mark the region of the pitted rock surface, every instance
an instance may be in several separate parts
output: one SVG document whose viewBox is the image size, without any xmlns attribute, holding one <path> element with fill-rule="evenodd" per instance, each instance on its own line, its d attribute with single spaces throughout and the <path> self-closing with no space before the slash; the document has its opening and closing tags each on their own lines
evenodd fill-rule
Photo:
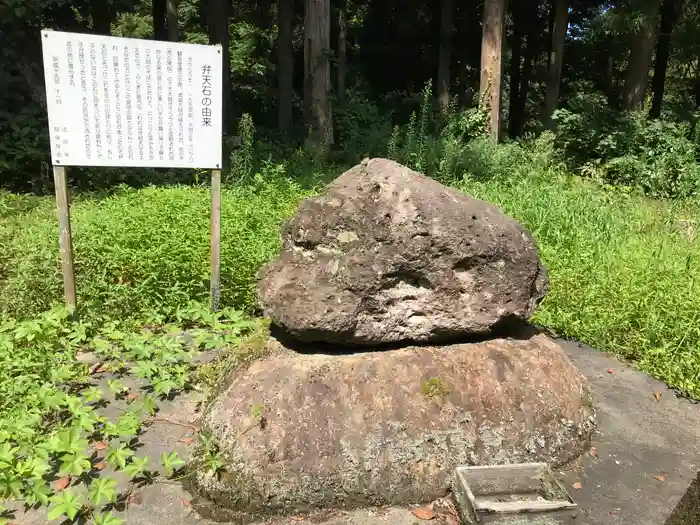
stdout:
<svg viewBox="0 0 700 525">
<path fill-rule="evenodd" d="M 293 352 L 272 338 L 268 344 L 269 356 L 238 372 L 209 408 L 203 419 L 203 432 L 210 432 L 228 463 L 219 477 L 201 469 L 194 476 L 194 491 L 235 512 L 243 522 L 261 515 L 290 514 L 321 508 L 341 508 L 429 501 L 444 495 L 451 485 L 454 466 L 545 461 L 557 466 L 581 454 L 595 424 L 586 381 L 558 344 L 542 335 L 521 339 L 495 339 L 487 342 L 436 347 L 407 347 L 402 349 L 332 355 Z M 254 407 L 261 407 L 260 420 L 256 419 Z"/>
<path fill-rule="evenodd" d="M 409 342 L 446 342 L 462 337 L 489 334 L 505 322 L 530 318 L 547 289 L 547 275 L 533 238 L 519 223 L 490 204 L 477 200 L 390 160 L 372 158 L 341 175 L 327 187 L 323 195 L 305 200 L 300 204 L 296 215 L 283 226 L 283 252 L 259 272 L 258 295 L 266 314 L 298 340 L 335 342 L 351 345 Z"/>
</svg>

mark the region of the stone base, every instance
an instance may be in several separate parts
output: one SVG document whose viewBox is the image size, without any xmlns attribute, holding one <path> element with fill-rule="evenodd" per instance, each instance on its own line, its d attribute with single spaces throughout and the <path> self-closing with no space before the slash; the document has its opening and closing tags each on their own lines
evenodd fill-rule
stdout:
<svg viewBox="0 0 700 525">
<path fill-rule="evenodd" d="M 269 356 L 239 372 L 208 409 L 203 421 L 203 432 L 209 432 L 229 464 L 218 477 L 202 469 L 192 476 L 192 490 L 233 512 L 226 515 L 247 522 L 264 515 L 297 513 L 322 508 L 346 508 L 426 502 L 444 495 L 451 488 L 453 472 L 457 465 L 478 465 L 544 461 L 556 467 L 582 454 L 594 427 L 594 413 L 586 381 L 558 344 L 543 335 L 520 339 L 494 339 L 486 342 L 332 355 L 293 352 L 272 338 L 268 344 Z"/>
</svg>

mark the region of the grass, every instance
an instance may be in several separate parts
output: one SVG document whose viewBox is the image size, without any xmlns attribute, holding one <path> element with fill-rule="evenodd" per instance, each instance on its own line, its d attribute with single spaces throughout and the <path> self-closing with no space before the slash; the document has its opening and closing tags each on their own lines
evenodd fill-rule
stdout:
<svg viewBox="0 0 700 525">
<path fill-rule="evenodd" d="M 102 500 L 115 497 L 113 482 L 103 476 L 87 482 L 91 496 L 86 502 L 73 489 L 94 466 L 88 442 L 110 442 L 107 460 L 134 477 L 144 473 L 150 458 L 137 456 L 130 446 L 162 398 L 198 384 L 214 392 L 221 377 L 232 373 L 242 363 L 259 355 L 266 332 L 266 323 L 250 322 L 245 314 L 256 314 L 255 274 L 280 249 L 279 227 L 301 199 L 317 192 L 322 182 L 339 174 L 341 169 L 297 156 L 288 165 L 269 163 L 256 173 L 248 156 L 245 175 L 226 187 L 222 196 L 222 302 L 229 309 L 213 317 L 206 306 L 209 286 L 209 190 L 201 186 L 121 188 L 108 195 L 79 195 L 72 207 L 75 256 L 81 323 L 72 323 L 62 311 L 50 308 L 61 303 L 62 288 L 52 198 L 0 194 L 0 366 L 0 497 L 49 507 L 49 516 L 81 516 L 90 522 L 119 524 Z M 431 143 L 414 132 L 411 146 L 396 147 L 396 156 L 471 195 L 492 202 L 524 224 L 533 233 L 550 274 L 550 291 L 533 319 L 566 337 L 572 337 L 631 361 L 645 371 L 693 397 L 700 398 L 700 298 L 695 283 L 699 279 L 700 241 L 696 233 L 700 212 L 699 202 L 652 200 L 630 191 L 595 184 L 567 174 L 547 140 L 497 146 L 477 137 L 466 141 L 454 135 Z M 88 369 L 76 361 L 76 353 L 87 350 L 98 354 L 116 374 L 132 375 L 148 384 L 153 393 L 133 400 L 125 414 L 112 421 L 97 415 L 99 405 L 126 395 L 118 380 L 109 385 L 109 393 L 91 387 Z M 194 351 L 229 348 L 224 364 L 193 369 L 188 360 Z M 196 349 L 186 348 L 173 334 L 189 328 L 195 335 Z M 172 475 L 181 461 L 174 453 L 162 454 L 161 464 Z M 75 483 L 62 492 L 51 487 L 55 471 Z M 436 378 L 423 385 L 427 395 L 439 395 L 444 388 Z M 212 472 L 223 466 L 214 449 L 206 453 Z M 242 334 L 250 334 L 245 345 L 238 345 Z M 294 168 L 294 178 L 285 176 L 288 167 Z M 0 505 L 0 525 L 7 522 Z"/>
<path fill-rule="evenodd" d="M 72 219 L 78 300 L 82 307 L 81 316 L 118 318 L 139 316 L 155 311 L 167 316 L 191 300 L 207 301 L 209 286 L 209 190 L 203 187 L 151 187 L 140 190 L 125 189 L 105 198 L 83 198 L 72 205 Z M 292 213 L 297 201 L 309 192 L 281 178 L 262 184 L 224 190 L 222 197 L 222 300 L 224 304 L 244 305 L 252 311 L 255 300 L 253 283 L 256 270 L 275 253 L 279 245 L 278 229 L 282 219 Z M 0 313 L 17 318 L 27 318 L 47 309 L 61 297 L 62 289 L 57 242 L 57 228 L 52 216 L 52 200 L 47 198 L 26 213 L 18 213 L 0 220 L 0 243 L 5 248 L 0 255 Z"/>
<path fill-rule="evenodd" d="M 567 337 L 572 337 L 636 363 L 641 369 L 696 397 L 700 397 L 700 297 L 695 283 L 699 280 L 700 241 L 694 231 L 700 217 L 698 204 L 648 200 L 644 197 L 616 190 L 610 191 L 562 173 L 558 166 L 539 162 L 540 169 L 533 171 L 533 157 L 509 177 L 466 178 L 456 184 L 464 192 L 494 203 L 523 223 L 535 235 L 550 275 L 551 289 L 534 319 Z M 73 213 L 79 296 L 89 314 L 119 316 L 158 311 L 166 316 L 191 299 L 205 300 L 208 289 L 208 191 L 204 188 L 179 187 L 121 191 L 103 200 L 85 199 L 74 205 Z M 223 303 L 252 313 L 256 309 L 254 283 L 256 270 L 278 250 L 278 229 L 283 219 L 292 213 L 297 201 L 313 192 L 279 179 L 223 192 Z M 0 261 L 2 309 L 18 318 L 32 316 L 60 300 L 61 284 L 57 263 L 56 232 L 49 199 L 22 211 L 1 220 L 0 233 L 7 240 Z"/>
<path fill-rule="evenodd" d="M 550 291 L 537 312 L 534 320 L 553 329 L 561 335 L 578 339 L 600 349 L 635 362 L 641 369 L 679 389 L 700 397 L 700 300 L 696 283 L 700 277 L 700 242 L 694 231 L 700 217 L 698 205 L 689 204 L 672 205 L 614 191 L 609 192 L 574 178 L 551 174 L 547 177 L 529 177 L 516 180 L 486 182 L 466 181 L 459 186 L 466 192 L 499 205 L 504 211 L 520 220 L 535 236 L 550 274 Z"/>
</svg>

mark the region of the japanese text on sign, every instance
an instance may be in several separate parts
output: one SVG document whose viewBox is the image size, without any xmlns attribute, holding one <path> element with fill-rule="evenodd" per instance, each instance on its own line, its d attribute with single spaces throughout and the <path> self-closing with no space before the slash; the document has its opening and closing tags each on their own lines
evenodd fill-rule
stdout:
<svg viewBox="0 0 700 525">
<path fill-rule="evenodd" d="M 49 31 L 43 31 L 42 36 L 52 160 L 55 165 L 76 166 L 177 167 L 216 169 L 221 167 L 222 95 L 221 91 L 222 59 L 220 46 L 208 46 Z"/>
</svg>

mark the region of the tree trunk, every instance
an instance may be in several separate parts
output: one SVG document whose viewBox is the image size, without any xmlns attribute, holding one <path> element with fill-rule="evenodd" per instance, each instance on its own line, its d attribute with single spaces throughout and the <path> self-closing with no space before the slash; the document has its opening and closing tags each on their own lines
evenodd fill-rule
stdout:
<svg viewBox="0 0 700 525">
<path fill-rule="evenodd" d="M 604 90 L 610 104 L 616 99 L 615 94 L 616 90 L 615 85 L 615 64 L 614 55 L 612 51 L 613 47 L 613 37 L 611 33 L 605 36 L 605 45 L 604 52 L 606 56 L 605 61 L 605 69 Z"/>
<path fill-rule="evenodd" d="M 92 28 L 94 33 L 100 35 L 111 35 L 111 28 L 112 14 L 111 3 L 105 0 L 93 0 L 91 4 Z"/>
<path fill-rule="evenodd" d="M 500 136 L 501 94 L 502 64 L 502 47 L 503 41 L 506 4 L 506 0 L 485 0 L 483 21 L 481 61 L 480 96 L 480 105 L 488 105 L 490 112 L 489 129 L 494 140 L 498 141 Z"/>
<path fill-rule="evenodd" d="M 305 0 L 304 49 L 304 62 L 305 80 L 304 91 L 306 120 L 311 129 L 311 140 L 323 149 L 330 147 L 333 143 L 333 135 L 332 114 L 329 96 L 330 86 L 330 72 L 331 68 L 329 59 L 330 43 L 330 0 Z"/>
<path fill-rule="evenodd" d="M 522 135 L 524 129 L 526 113 L 526 104 L 531 80 L 533 76 L 533 69 L 540 47 L 540 21 L 537 10 L 533 10 L 528 13 L 529 16 L 523 18 L 525 26 L 528 28 L 525 33 L 526 42 L 519 85 L 519 94 L 517 98 L 517 104 L 513 109 L 514 112 L 512 116 L 514 127 L 511 132 L 514 137 Z"/>
<path fill-rule="evenodd" d="M 222 74 L 222 132 L 227 135 L 230 130 L 231 114 L 230 102 L 231 68 L 229 54 L 229 0 L 209 0 L 208 22 L 209 28 L 209 36 L 210 44 L 220 44 L 222 47 L 222 63 L 223 67 Z"/>
<path fill-rule="evenodd" d="M 167 27 L 168 39 L 172 42 L 179 42 L 178 14 L 178 0 L 166 0 L 167 22 Z"/>
<path fill-rule="evenodd" d="M 564 48 L 568 26 L 568 16 L 569 0 L 553 0 L 554 17 L 554 21 L 551 33 L 551 47 L 549 57 L 547 83 L 547 88 L 545 100 L 545 111 L 543 117 L 543 122 L 548 128 L 552 129 L 554 125 L 552 118 L 554 112 L 558 105 L 562 71 L 563 63 L 563 56 Z"/>
<path fill-rule="evenodd" d="M 656 49 L 654 69 L 651 86 L 653 97 L 649 115 L 652 119 L 660 117 L 664 93 L 666 76 L 670 52 L 671 35 L 675 24 L 682 8 L 682 0 L 663 0 L 661 11 L 661 15 L 660 30 Z"/>
<path fill-rule="evenodd" d="M 342 4 L 339 10 L 338 25 L 338 53 L 337 76 L 337 98 L 340 103 L 344 103 L 346 89 L 347 67 L 347 8 L 346 1 L 342 0 Z"/>
<path fill-rule="evenodd" d="M 168 35 L 166 25 L 166 0 L 152 0 L 153 37 L 154 39 L 163 41 L 167 40 Z"/>
<path fill-rule="evenodd" d="M 522 54 L 523 33 L 524 25 L 522 5 L 512 1 L 511 6 L 513 25 L 511 36 L 510 85 L 509 90 L 509 133 L 511 137 L 516 137 L 521 126 L 520 122 L 518 122 L 518 107 L 520 103 L 521 68 Z"/>
<path fill-rule="evenodd" d="M 293 34 L 294 4 L 293 0 L 278 0 L 278 47 L 277 51 L 278 95 L 278 126 L 279 130 L 286 133 L 291 130 L 293 121 L 293 79 L 294 71 L 293 48 Z"/>
<path fill-rule="evenodd" d="M 661 0 L 645 0 L 647 9 L 645 19 L 635 38 L 631 51 L 624 83 L 622 105 L 623 109 L 628 110 L 638 109 L 644 100 L 648 82 L 649 70 L 654 49 L 658 15 L 660 8 Z"/>
<path fill-rule="evenodd" d="M 450 71 L 452 44 L 453 22 L 454 11 L 453 4 L 453 0 L 442 0 L 441 7 L 440 43 L 439 48 L 439 61 L 437 79 L 437 100 L 442 114 L 446 115 L 449 106 L 450 88 Z"/>
</svg>

